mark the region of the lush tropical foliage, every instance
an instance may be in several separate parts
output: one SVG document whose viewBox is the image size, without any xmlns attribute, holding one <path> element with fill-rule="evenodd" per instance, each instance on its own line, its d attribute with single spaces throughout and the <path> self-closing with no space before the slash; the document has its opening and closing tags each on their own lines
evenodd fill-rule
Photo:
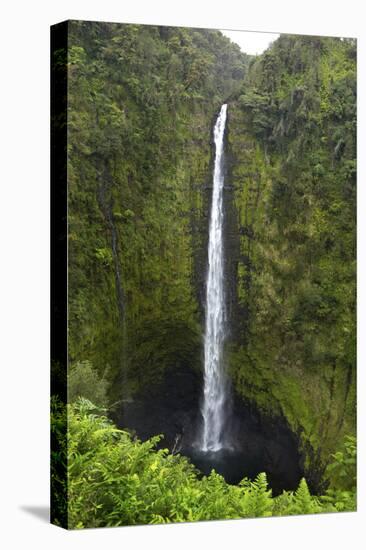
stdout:
<svg viewBox="0 0 366 550">
<path fill-rule="evenodd" d="M 68 77 L 68 316 L 69 330 L 68 409 L 54 390 L 52 422 L 52 479 L 55 504 L 53 520 L 71 528 L 354 510 L 356 490 L 356 334 L 355 323 L 356 223 L 356 47 L 355 40 L 283 35 L 261 56 L 249 57 L 219 31 L 71 21 L 67 25 L 68 49 L 53 51 L 53 70 Z M 189 372 L 201 378 L 208 221 L 213 157 L 212 126 L 222 102 L 229 103 L 225 143 L 225 268 L 229 333 L 225 355 L 234 393 L 244 403 L 275 422 L 279 417 L 298 440 L 305 475 L 297 490 L 272 497 L 265 473 L 233 487 L 216 473 L 203 478 L 186 458 L 167 452 L 159 435 L 141 443 L 124 423 L 122 431 L 109 420 L 119 407 L 158 393 L 169 375 L 175 385 L 180 385 L 176 373 Z M 64 387 L 66 364 L 55 364 L 54 387 Z M 55 126 L 64 124 L 64 116 L 52 122 Z M 307 486 L 317 488 L 317 496 L 311 495 Z"/>
<path fill-rule="evenodd" d="M 67 524 L 69 528 L 94 527 L 220 519 L 228 519 L 342 511 L 355 509 L 355 440 L 348 437 L 344 454 L 340 451 L 331 467 L 335 467 L 346 484 L 344 489 L 329 490 L 324 496 L 312 497 L 304 478 L 295 492 L 286 492 L 273 499 L 264 473 L 259 474 L 255 480 L 243 479 L 239 485 L 230 485 L 214 471 L 207 477 L 201 477 L 186 457 L 169 453 L 168 449 L 154 450 L 160 435 L 142 443 L 126 431 L 118 430 L 99 408 L 86 399 L 81 398 L 68 408 L 68 440 L 56 459 L 67 462 L 68 504 Z M 63 407 L 54 402 L 52 423 L 55 431 L 65 417 Z"/>
</svg>

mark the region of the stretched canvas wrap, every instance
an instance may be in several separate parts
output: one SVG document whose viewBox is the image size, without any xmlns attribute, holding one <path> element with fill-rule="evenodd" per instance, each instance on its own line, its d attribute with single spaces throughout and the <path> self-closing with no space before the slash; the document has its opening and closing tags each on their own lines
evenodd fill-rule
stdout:
<svg viewBox="0 0 366 550">
<path fill-rule="evenodd" d="M 51 464 L 52 522 L 68 529 L 348 511 L 356 510 L 356 250 L 356 39 L 285 35 L 101 22 L 69 21 L 51 27 L 52 128 L 52 334 Z"/>
</svg>

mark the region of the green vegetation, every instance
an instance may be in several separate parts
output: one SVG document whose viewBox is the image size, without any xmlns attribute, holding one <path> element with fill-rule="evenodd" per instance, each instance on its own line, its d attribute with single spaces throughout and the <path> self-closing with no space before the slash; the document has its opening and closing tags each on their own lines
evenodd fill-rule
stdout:
<svg viewBox="0 0 366 550">
<path fill-rule="evenodd" d="M 102 406 L 106 406 L 108 403 L 109 384 L 108 379 L 108 369 L 104 373 L 101 379 L 89 360 L 70 365 L 69 369 L 67 385 L 68 385 L 68 401 L 71 402 L 75 401 L 79 396 L 91 400 L 97 405 Z"/>
<path fill-rule="evenodd" d="M 126 432 L 116 428 L 99 408 L 86 399 L 80 399 L 68 408 L 68 418 L 69 426 L 68 445 L 63 448 L 57 458 L 68 462 L 68 527 L 74 529 L 93 527 L 176 522 L 217 519 L 228 519 L 329 512 L 355 509 L 355 488 L 354 479 L 349 478 L 351 485 L 347 491 L 328 491 L 325 496 L 315 497 L 310 495 L 305 479 L 301 480 L 299 487 L 295 492 L 285 492 L 274 499 L 267 485 L 266 474 L 262 473 L 253 481 L 245 479 L 237 486 L 227 484 L 223 478 L 213 471 L 208 477 L 199 478 L 196 470 L 184 456 L 169 454 L 167 449 L 156 451 L 155 446 L 160 437 L 155 437 L 143 443 Z M 61 406 L 54 402 L 52 424 L 54 430 L 65 415 Z M 345 460 L 342 468 L 347 472 L 350 468 L 350 464 Z"/>
<path fill-rule="evenodd" d="M 69 26 L 68 72 L 69 76 L 68 143 L 69 227 L 69 310 L 70 358 L 73 363 L 91 361 L 100 376 L 109 366 L 113 398 L 119 399 L 122 380 L 126 392 L 131 396 L 143 386 L 158 382 L 167 367 L 179 363 L 200 367 L 201 306 L 197 299 L 197 289 L 202 280 L 206 253 L 207 185 L 210 180 L 211 145 L 209 140 L 214 115 L 224 98 L 238 90 L 246 71 L 248 57 L 218 31 L 148 26 L 80 22 L 72 21 Z"/>
<path fill-rule="evenodd" d="M 356 243 L 356 45 L 354 40 L 283 35 L 262 55 L 251 59 L 218 31 L 194 29 L 70 21 L 68 25 L 68 51 L 54 51 L 54 69 L 68 74 L 68 354 L 68 412 L 55 397 L 52 421 L 52 480 L 55 522 L 74 528 L 130 524 L 355 510 L 356 478 L 356 329 L 355 325 Z M 322 496 L 312 496 L 304 479 L 297 490 L 272 498 L 264 473 L 235 487 L 227 484 L 217 473 L 201 478 L 187 459 L 156 448 L 161 436 L 142 442 L 111 424 L 106 416 L 113 403 L 135 403 L 150 391 L 159 389 L 170 372 L 202 371 L 203 300 L 207 258 L 207 235 L 212 173 L 212 126 L 222 102 L 228 102 L 225 195 L 225 243 L 230 337 L 227 342 L 227 366 L 236 395 L 272 420 L 281 417 L 299 439 L 309 487 L 318 487 Z M 56 395 L 64 384 L 66 366 L 55 363 Z M 65 124 L 62 116 L 54 124 Z"/>
<path fill-rule="evenodd" d="M 356 260 L 355 256 L 356 176 L 356 46 L 353 40 L 283 35 L 270 49 L 252 63 L 238 98 L 230 106 L 228 147 L 231 160 L 230 178 L 233 189 L 233 216 L 237 218 L 238 254 L 233 247 L 230 260 L 236 265 L 236 284 L 238 299 L 236 315 L 238 333 L 231 347 L 231 369 L 235 385 L 241 394 L 271 414 L 284 414 L 294 431 L 301 434 L 308 470 L 318 470 L 320 476 L 339 439 L 355 430 L 355 340 Z"/>
</svg>

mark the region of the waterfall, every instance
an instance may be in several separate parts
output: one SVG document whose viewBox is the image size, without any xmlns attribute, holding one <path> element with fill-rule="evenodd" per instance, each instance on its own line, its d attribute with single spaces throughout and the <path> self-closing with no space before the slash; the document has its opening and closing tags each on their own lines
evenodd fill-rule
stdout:
<svg viewBox="0 0 366 550">
<path fill-rule="evenodd" d="M 224 447 L 224 441 L 223 432 L 227 399 L 227 385 L 225 373 L 223 367 L 223 347 L 225 335 L 223 244 L 223 197 L 224 175 L 223 166 L 224 144 L 224 135 L 227 112 L 227 105 L 223 104 L 214 128 L 215 155 L 211 212 L 209 231 L 208 260 L 208 271 L 206 285 L 206 311 L 204 345 L 204 386 L 202 411 L 203 421 L 203 427 L 200 444 L 202 451 L 218 451 Z"/>
</svg>

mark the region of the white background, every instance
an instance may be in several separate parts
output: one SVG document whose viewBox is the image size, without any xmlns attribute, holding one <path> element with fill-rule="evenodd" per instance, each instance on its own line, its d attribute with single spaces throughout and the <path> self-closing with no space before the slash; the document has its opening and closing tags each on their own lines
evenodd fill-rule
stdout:
<svg viewBox="0 0 366 550">
<path fill-rule="evenodd" d="M 227 548 L 336 549 L 356 549 L 364 547 L 366 511 L 364 462 L 365 458 L 365 403 L 364 347 L 362 331 L 365 326 L 365 293 L 364 286 L 365 262 L 365 224 L 362 214 L 366 212 L 364 188 L 365 162 L 361 152 L 365 150 L 365 31 L 361 1 L 277 0 L 218 1 L 214 0 L 150 1 L 86 0 L 14 1 L 1 4 L 1 43 L 0 125 L 2 136 L 0 174 L 0 260 L 1 369 L 0 542 L 2 548 L 72 549 L 121 548 L 219 548 Z M 359 37 L 359 259 L 359 453 L 359 512 L 354 514 L 232 521 L 168 526 L 135 527 L 67 532 L 47 524 L 48 483 L 49 293 L 49 25 L 68 18 L 177 25 L 246 30 L 351 36 Z"/>
</svg>

